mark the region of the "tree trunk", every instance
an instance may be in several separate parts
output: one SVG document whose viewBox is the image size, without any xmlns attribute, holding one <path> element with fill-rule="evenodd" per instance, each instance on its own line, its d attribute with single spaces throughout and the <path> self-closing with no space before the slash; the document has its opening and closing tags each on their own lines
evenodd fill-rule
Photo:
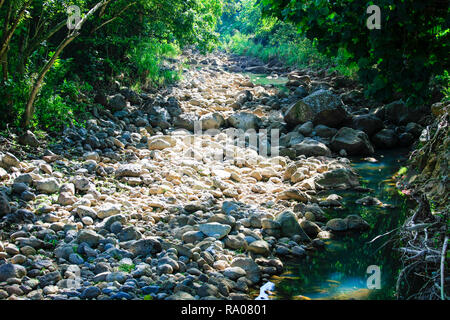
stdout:
<svg viewBox="0 0 450 320">
<path fill-rule="evenodd" d="M 83 18 L 77 25 L 75 29 L 60 43 L 52 57 L 41 70 L 34 84 L 27 103 L 25 113 L 23 124 L 25 128 L 29 127 L 32 118 L 34 113 L 34 103 L 37 96 L 42 86 L 45 76 L 66 46 L 71 42 L 79 35 L 79 31 L 83 25 L 91 15 L 95 13 L 99 8 L 105 5 L 112 0 L 102 0 L 95 5 Z"/>
<path fill-rule="evenodd" d="M 24 126 L 25 128 L 29 127 L 32 117 L 34 113 L 34 102 L 40 90 L 44 80 L 45 76 L 59 56 L 65 47 L 76 38 L 77 34 L 73 34 L 65 38 L 61 44 L 60 44 L 52 57 L 42 69 L 39 74 L 34 85 L 29 97 L 26 107 L 24 122 Z"/>
<path fill-rule="evenodd" d="M 4 37 L 1 44 L 0 49 L 0 58 L 2 58 L 7 50 L 9 46 L 9 44 L 16 29 L 21 19 L 25 13 L 26 12 L 26 8 L 31 4 L 32 0 L 30 0 L 23 4 L 23 5 L 18 14 L 15 18 L 10 29 L 6 31 L 5 29 L 5 32 Z"/>
</svg>

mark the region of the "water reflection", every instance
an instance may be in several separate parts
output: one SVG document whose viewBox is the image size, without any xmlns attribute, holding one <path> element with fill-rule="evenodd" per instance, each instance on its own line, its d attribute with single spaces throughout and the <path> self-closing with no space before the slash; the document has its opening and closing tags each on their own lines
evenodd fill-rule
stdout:
<svg viewBox="0 0 450 320">
<path fill-rule="evenodd" d="M 380 154 L 375 157 L 379 162 L 366 161 L 359 159 L 353 159 L 353 165 L 362 178 L 362 185 L 374 190 L 367 193 L 360 193 L 352 191 L 335 191 L 324 193 L 323 198 L 334 192 L 342 197 L 343 208 L 339 210 L 335 208 L 324 210 L 329 219 L 338 217 L 343 218 L 350 214 L 358 214 L 370 224 L 371 228 L 368 232 L 336 236 L 325 242 L 325 250 L 315 252 L 301 260 L 285 261 L 285 270 L 288 276 L 275 277 L 276 292 L 273 298 L 278 299 L 393 299 L 396 279 L 400 266 L 397 252 L 392 250 L 392 244 L 380 248 L 386 239 L 376 241 L 372 244 L 366 244 L 378 235 L 394 229 L 402 224 L 406 216 L 408 204 L 406 199 L 399 195 L 391 178 L 399 169 L 406 153 L 400 149 L 399 151 Z M 381 289 L 371 291 L 367 287 L 367 278 L 371 275 L 366 272 L 369 265 L 375 265 L 380 267 L 381 275 Z M 374 197 L 391 206 L 367 206 L 355 204 L 356 200 L 369 195 Z"/>
</svg>

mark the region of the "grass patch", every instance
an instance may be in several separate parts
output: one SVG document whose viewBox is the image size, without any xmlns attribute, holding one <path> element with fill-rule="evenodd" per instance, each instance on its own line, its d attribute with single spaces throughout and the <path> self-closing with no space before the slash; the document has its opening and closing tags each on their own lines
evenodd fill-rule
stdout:
<svg viewBox="0 0 450 320">
<path fill-rule="evenodd" d="M 356 78 L 356 73 L 358 69 L 356 64 L 349 63 L 348 56 L 344 50 L 339 50 L 338 56 L 332 59 L 320 54 L 313 42 L 305 38 L 299 39 L 295 41 L 290 41 L 275 43 L 264 45 L 260 43 L 256 43 L 250 35 L 245 35 L 237 32 L 232 36 L 228 36 L 222 41 L 221 48 L 226 51 L 241 55 L 251 56 L 259 58 L 267 63 L 274 58 L 278 59 L 286 66 L 298 68 L 312 68 L 314 69 L 327 68 L 331 71 L 336 71 L 342 75 L 352 78 Z"/>
</svg>

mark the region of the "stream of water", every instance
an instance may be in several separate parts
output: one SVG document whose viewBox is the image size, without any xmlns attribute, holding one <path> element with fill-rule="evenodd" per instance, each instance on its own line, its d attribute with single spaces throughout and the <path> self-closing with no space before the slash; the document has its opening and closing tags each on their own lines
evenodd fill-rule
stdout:
<svg viewBox="0 0 450 320">
<path fill-rule="evenodd" d="M 352 159 L 352 165 L 361 177 L 362 185 L 374 190 L 367 193 L 359 193 L 351 190 L 327 192 L 324 197 L 332 193 L 342 196 L 342 209 L 331 208 L 324 210 L 329 219 L 355 214 L 359 215 L 367 221 L 371 227 L 369 231 L 358 233 L 339 235 L 325 241 L 325 250 L 316 251 L 304 258 L 285 261 L 285 272 L 280 276 L 269 279 L 275 286 L 271 299 L 369 299 L 394 299 L 396 279 L 400 267 L 398 254 L 388 245 L 379 250 L 387 238 L 380 239 L 371 244 L 366 243 L 377 236 L 398 227 L 404 222 L 408 210 L 413 204 L 398 192 L 392 177 L 399 169 L 406 153 L 400 150 L 375 155 L 376 162 L 359 159 Z M 380 269 L 381 289 L 368 289 L 367 280 L 371 273 L 367 273 L 368 266 L 378 266 Z M 354 201 L 368 195 L 372 196 L 391 206 L 365 206 L 356 204 Z"/>
</svg>

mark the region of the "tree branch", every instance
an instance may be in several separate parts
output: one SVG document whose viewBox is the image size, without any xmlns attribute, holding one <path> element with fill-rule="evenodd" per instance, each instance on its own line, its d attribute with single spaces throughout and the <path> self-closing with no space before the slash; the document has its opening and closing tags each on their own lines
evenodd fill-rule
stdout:
<svg viewBox="0 0 450 320">
<path fill-rule="evenodd" d="M 90 34 L 91 35 L 97 31 L 104 26 L 112 22 L 116 19 L 131 6 L 137 3 L 138 2 L 133 2 L 124 7 L 119 13 L 112 18 L 108 20 L 102 24 L 91 31 Z"/>
</svg>

